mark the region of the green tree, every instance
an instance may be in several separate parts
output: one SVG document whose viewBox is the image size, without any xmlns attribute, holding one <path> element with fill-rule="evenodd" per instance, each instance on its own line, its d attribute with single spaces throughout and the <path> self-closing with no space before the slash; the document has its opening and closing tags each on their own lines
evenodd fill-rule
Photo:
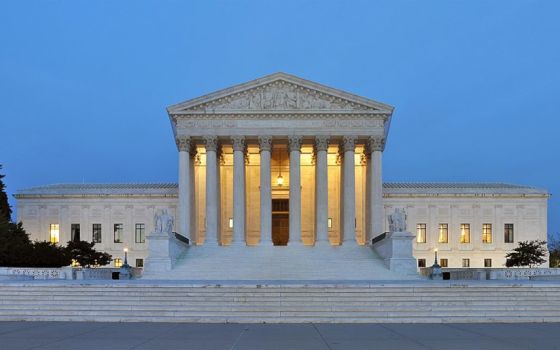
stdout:
<svg viewBox="0 0 560 350">
<path fill-rule="evenodd" d="M 29 266 L 31 262 L 33 250 L 33 245 L 23 227 L 21 222 L 16 224 L 8 221 L 3 217 L 0 217 L 0 266 L 19 267 Z"/>
<path fill-rule="evenodd" d="M 5 191 L 6 186 L 5 185 L 2 179 L 6 176 L 1 174 L 0 175 L 0 218 L 4 218 L 8 223 L 11 219 L 11 207 L 9 206 L 8 197 Z M 2 169 L 2 165 L 0 165 L 0 170 Z"/>
<path fill-rule="evenodd" d="M 555 267 L 553 268 L 560 267 L 560 240 L 558 239 L 558 235 L 554 236 L 550 235 L 548 240 L 549 260 L 549 267 Z"/>
<path fill-rule="evenodd" d="M 96 251 L 94 248 L 95 242 L 79 241 L 75 242 L 69 241 L 66 248 L 69 257 L 74 260 L 78 262 L 80 266 L 87 267 L 94 265 L 99 265 L 103 266 L 109 264 L 112 258 L 110 254 Z"/>
<path fill-rule="evenodd" d="M 546 249 L 547 242 L 540 240 L 532 240 L 530 241 L 523 241 L 519 242 L 517 247 L 511 252 L 506 255 L 506 266 L 511 267 L 515 266 L 516 267 L 527 266 L 532 267 L 546 262 L 545 258 L 547 253 L 547 247 Z"/>
<path fill-rule="evenodd" d="M 31 260 L 32 267 L 58 267 L 67 266 L 71 264 L 71 258 L 66 249 L 63 247 L 53 243 L 45 241 L 35 241 L 33 245 Z"/>
</svg>

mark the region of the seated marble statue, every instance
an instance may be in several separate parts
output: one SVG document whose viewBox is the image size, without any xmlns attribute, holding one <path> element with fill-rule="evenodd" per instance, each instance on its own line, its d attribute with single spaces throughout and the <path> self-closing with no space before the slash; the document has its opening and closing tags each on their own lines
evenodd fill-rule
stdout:
<svg viewBox="0 0 560 350">
<path fill-rule="evenodd" d="M 388 216 L 390 232 L 402 232 L 406 231 L 406 214 L 404 209 L 396 208 L 394 212 Z"/>
<path fill-rule="evenodd" d="M 172 216 L 168 214 L 167 209 L 162 209 L 164 210 L 159 210 L 154 216 L 154 231 L 157 233 L 171 233 L 173 228 L 174 220 Z"/>
</svg>

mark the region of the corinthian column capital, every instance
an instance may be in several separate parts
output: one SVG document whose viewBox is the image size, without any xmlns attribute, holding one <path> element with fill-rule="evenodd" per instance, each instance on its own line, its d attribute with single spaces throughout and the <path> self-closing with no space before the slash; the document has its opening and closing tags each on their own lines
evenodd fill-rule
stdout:
<svg viewBox="0 0 560 350">
<path fill-rule="evenodd" d="M 300 136 L 290 136 L 288 137 L 289 149 L 291 151 L 301 151 L 301 147 L 302 137 Z"/>
<path fill-rule="evenodd" d="M 265 151 L 270 151 L 271 149 L 272 141 L 272 137 L 270 136 L 259 136 L 258 139 L 259 140 L 260 152 Z"/>
<path fill-rule="evenodd" d="M 245 137 L 243 136 L 232 136 L 231 138 L 232 142 L 233 150 L 236 151 L 245 151 Z"/>
<path fill-rule="evenodd" d="M 370 136 L 367 142 L 367 153 L 370 153 L 374 151 L 383 151 L 385 146 L 385 137 L 383 136 Z"/>
<path fill-rule="evenodd" d="M 216 136 L 207 136 L 203 138 L 205 139 L 204 140 L 206 151 L 215 151 L 215 153 L 218 149 L 219 142 L 218 141 L 218 137 Z"/>
<path fill-rule="evenodd" d="M 178 151 L 190 152 L 191 150 L 191 138 L 186 136 L 177 136 L 175 140 Z"/>
<path fill-rule="evenodd" d="M 315 139 L 315 146 L 314 144 L 315 151 L 327 151 L 329 144 L 329 137 L 327 136 L 317 136 Z"/>
<path fill-rule="evenodd" d="M 343 137 L 341 145 L 344 151 L 344 152 L 349 151 L 354 151 L 355 149 L 355 145 L 356 137 L 352 136 L 343 136 Z"/>
</svg>

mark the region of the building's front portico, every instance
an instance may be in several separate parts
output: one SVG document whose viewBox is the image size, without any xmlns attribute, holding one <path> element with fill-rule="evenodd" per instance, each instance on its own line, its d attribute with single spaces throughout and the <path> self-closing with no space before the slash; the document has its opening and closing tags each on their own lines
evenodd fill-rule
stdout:
<svg viewBox="0 0 560 350">
<path fill-rule="evenodd" d="M 389 128 L 393 107 L 281 73 L 272 75 L 169 107 L 168 111 L 179 152 L 179 232 L 198 245 L 274 245 L 274 236 L 285 233 L 287 220 L 287 245 L 344 244 L 365 244 L 383 232 L 384 218 L 382 199 L 381 156 Z M 273 211 L 276 204 L 287 208 L 285 213 L 280 210 Z"/>
</svg>

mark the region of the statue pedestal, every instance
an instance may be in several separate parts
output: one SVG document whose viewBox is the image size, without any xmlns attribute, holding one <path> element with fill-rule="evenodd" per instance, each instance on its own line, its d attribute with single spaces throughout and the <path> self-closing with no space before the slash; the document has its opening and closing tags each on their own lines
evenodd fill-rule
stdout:
<svg viewBox="0 0 560 350">
<path fill-rule="evenodd" d="M 415 237 L 415 235 L 406 231 L 400 232 L 389 232 L 373 239 L 372 244 L 377 253 L 383 258 L 386 265 L 390 270 L 400 274 L 409 275 L 417 275 L 416 259 L 413 256 L 412 241 Z"/>
<path fill-rule="evenodd" d="M 175 237 L 175 233 L 167 232 L 154 232 L 147 236 L 146 238 L 148 245 L 148 255 L 145 261 L 144 270 L 144 275 L 155 274 L 170 271 L 174 266 L 179 255 L 188 247 L 188 243 Z"/>
</svg>

